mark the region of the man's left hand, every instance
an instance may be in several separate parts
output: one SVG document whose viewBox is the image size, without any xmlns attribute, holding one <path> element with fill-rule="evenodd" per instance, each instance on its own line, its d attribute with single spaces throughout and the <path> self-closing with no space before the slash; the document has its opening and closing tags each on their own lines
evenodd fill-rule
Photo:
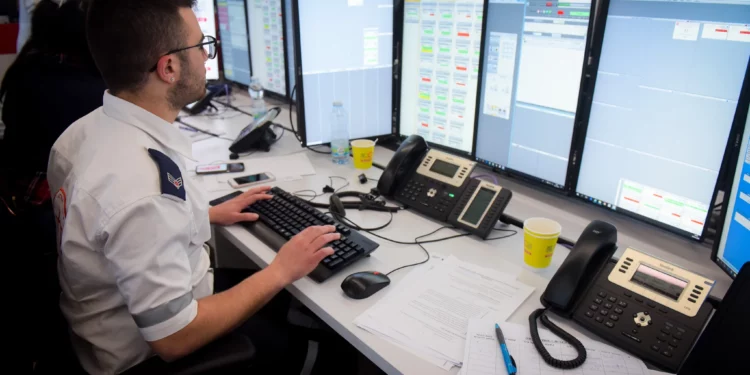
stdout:
<svg viewBox="0 0 750 375">
<path fill-rule="evenodd" d="M 250 189 L 244 193 L 228 201 L 213 207 L 209 208 L 209 219 L 212 224 L 227 225 L 231 225 L 243 221 L 254 221 L 258 220 L 258 215 L 254 213 L 243 213 L 242 211 L 250 205 L 260 200 L 272 199 L 273 195 L 265 194 L 272 188 L 269 186 L 259 186 Z"/>
</svg>

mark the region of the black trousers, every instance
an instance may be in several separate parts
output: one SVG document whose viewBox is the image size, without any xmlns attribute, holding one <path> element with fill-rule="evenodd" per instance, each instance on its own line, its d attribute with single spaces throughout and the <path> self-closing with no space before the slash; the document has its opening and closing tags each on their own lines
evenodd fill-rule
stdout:
<svg viewBox="0 0 750 375">
<path fill-rule="evenodd" d="M 307 349 L 307 339 L 287 322 L 287 317 L 292 297 L 286 290 L 282 290 L 278 295 L 235 330 L 250 338 L 256 348 L 256 360 L 254 361 L 252 373 L 265 374 L 299 374 L 304 362 Z M 214 293 L 218 293 L 231 288 L 253 274 L 253 271 L 241 269 L 225 269 L 219 268 L 214 270 Z"/>
</svg>

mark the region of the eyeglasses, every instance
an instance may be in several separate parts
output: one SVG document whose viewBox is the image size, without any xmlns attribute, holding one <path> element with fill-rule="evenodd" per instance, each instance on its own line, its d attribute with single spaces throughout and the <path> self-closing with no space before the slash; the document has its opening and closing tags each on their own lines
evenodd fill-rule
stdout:
<svg viewBox="0 0 750 375">
<path fill-rule="evenodd" d="M 214 59 L 217 54 L 218 48 L 217 48 L 220 42 L 211 36 L 204 36 L 199 44 L 192 46 L 171 50 L 164 54 L 159 58 L 166 56 L 189 49 L 201 47 L 203 48 L 209 59 Z M 158 63 L 151 68 L 150 72 L 156 71 Z"/>
</svg>

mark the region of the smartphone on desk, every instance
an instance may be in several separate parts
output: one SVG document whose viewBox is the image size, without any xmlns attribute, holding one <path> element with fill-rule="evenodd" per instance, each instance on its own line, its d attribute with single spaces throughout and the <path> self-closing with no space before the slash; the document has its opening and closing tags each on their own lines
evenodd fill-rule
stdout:
<svg viewBox="0 0 750 375">
<path fill-rule="evenodd" d="M 229 173 L 233 173 L 244 172 L 245 168 L 243 163 L 227 163 L 223 164 L 219 164 L 203 165 L 196 167 L 196 174 L 201 175 L 208 174 Z"/>
<path fill-rule="evenodd" d="M 273 174 L 266 172 L 262 173 L 232 178 L 228 181 L 230 185 L 234 188 L 241 188 L 245 187 L 264 183 L 269 182 L 274 180 Z"/>
</svg>

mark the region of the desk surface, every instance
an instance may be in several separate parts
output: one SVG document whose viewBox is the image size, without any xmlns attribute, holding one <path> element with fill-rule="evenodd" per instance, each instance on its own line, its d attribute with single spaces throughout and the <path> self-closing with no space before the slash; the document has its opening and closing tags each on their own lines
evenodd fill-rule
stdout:
<svg viewBox="0 0 750 375">
<path fill-rule="evenodd" d="M 393 285 L 365 300 L 352 300 L 345 296 L 340 288 L 341 281 L 352 272 L 370 270 L 386 272 L 403 265 L 423 260 L 425 255 L 417 246 L 396 244 L 365 234 L 381 245 L 371 257 L 357 262 L 320 285 L 306 277 L 291 285 L 288 290 L 343 337 L 388 374 L 417 374 L 442 373 L 440 369 L 413 355 L 353 325 L 354 319 L 385 296 L 410 270 L 403 270 L 391 275 Z M 541 191 L 498 176 L 500 184 L 514 191 L 513 199 L 506 210 L 508 214 L 522 219 L 537 216 L 547 217 L 561 222 L 564 236 L 575 240 L 591 220 L 600 219 L 614 224 L 618 229 L 619 247 L 618 256 L 628 247 L 633 247 L 690 269 L 718 281 L 713 294 L 720 297 L 724 295 L 731 280 L 709 260 L 710 249 L 705 246 L 601 209 L 590 207 L 569 198 Z M 562 246 L 557 247 L 551 266 L 543 271 L 532 271 L 524 266 L 522 257 L 523 237 L 521 232 L 513 237 L 492 241 L 482 241 L 474 237 L 462 237 L 446 241 L 424 245 L 428 252 L 455 256 L 464 261 L 519 275 L 519 280 L 536 288 L 534 293 L 511 317 L 508 321 L 526 325 L 530 313 L 541 306 L 539 299 L 549 280 L 570 251 Z M 350 166 L 341 166 L 331 163 L 330 156 L 312 152 L 300 147 L 293 134 L 287 132 L 268 154 L 260 152 L 240 159 L 250 164 L 254 158 L 306 152 L 317 173 L 301 180 L 275 183 L 289 192 L 311 189 L 319 192 L 329 181 L 329 176 L 345 177 L 351 183 L 345 190 L 368 191 L 377 184 L 371 181 L 363 185 L 356 178 L 361 172 Z M 391 225 L 378 233 L 384 237 L 411 242 L 416 236 L 433 231 L 444 224 L 407 210 L 395 214 Z M 217 234 L 225 237 L 259 266 L 265 267 L 274 259 L 275 252 L 240 226 L 217 228 Z M 225 120 L 212 116 L 197 116 L 185 118 L 185 122 L 224 132 L 226 137 L 232 138 L 251 121 L 250 117 L 227 114 Z M 228 159 L 228 140 L 214 138 L 193 143 L 194 157 L 201 163 L 211 163 Z M 384 224 L 389 218 L 389 214 L 349 210 L 347 217 L 366 228 Z M 380 164 L 386 164 L 394 152 L 378 146 L 375 157 Z M 275 122 L 290 127 L 288 105 Z M 441 238 L 457 232 L 446 228 L 430 238 Z M 381 170 L 373 168 L 365 172 L 369 178 L 378 179 Z M 235 105 L 247 105 L 248 99 L 242 96 L 235 96 Z M 226 194 L 228 191 L 211 193 L 210 199 Z M 334 181 L 335 188 L 342 186 L 343 182 Z"/>
</svg>

